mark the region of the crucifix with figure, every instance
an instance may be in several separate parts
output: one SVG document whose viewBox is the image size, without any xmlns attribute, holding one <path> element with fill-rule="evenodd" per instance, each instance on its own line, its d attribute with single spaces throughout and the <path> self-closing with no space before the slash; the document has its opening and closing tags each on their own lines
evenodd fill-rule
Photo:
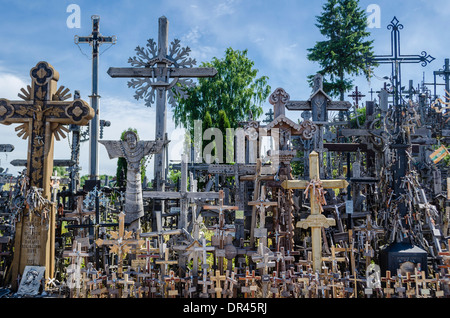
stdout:
<svg viewBox="0 0 450 318">
<path fill-rule="evenodd" d="M 59 78 L 59 74 L 48 62 L 40 61 L 30 71 L 32 83 L 26 89 L 22 88 L 19 96 L 24 100 L 20 101 L 0 99 L 0 124 L 21 124 L 14 129 L 18 132 L 18 136 L 28 140 L 27 175 L 30 187 L 42 188 L 42 195 L 46 200 L 51 200 L 50 180 L 53 170 L 53 160 L 54 136 L 58 141 L 69 130 L 63 126 L 69 124 L 86 125 L 94 115 L 93 109 L 84 101 L 78 98 L 72 101 L 65 101 L 70 97 L 69 90 L 61 86 L 57 90 L 57 82 Z M 30 222 L 30 218 L 22 218 L 16 225 L 14 256 L 12 268 L 13 283 L 18 274 L 23 272 L 26 265 L 37 265 L 46 267 L 45 278 L 53 277 L 55 265 L 55 210 L 52 204 L 47 226 L 35 217 L 32 224 Z M 31 225 L 36 229 L 31 233 L 27 231 Z"/>
<path fill-rule="evenodd" d="M 330 189 L 347 188 L 348 184 L 347 180 L 320 180 L 319 169 L 319 162 L 318 153 L 314 151 L 310 153 L 309 160 L 310 180 L 285 180 L 282 184 L 283 189 L 304 189 L 306 195 L 309 195 L 311 211 L 311 213 L 306 220 L 302 220 L 297 223 L 297 227 L 300 227 L 304 229 L 311 228 L 312 253 L 313 261 L 313 269 L 320 272 L 322 259 L 322 228 L 327 228 L 336 224 L 335 219 L 327 218 L 321 213 L 324 202 L 321 197 L 324 194 L 323 189 Z"/>
<path fill-rule="evenodd" d="M 147 49 L 136 47 L 137 57 L 129 58 L 128 62 L 135 67 L 125 68 L 109 68 L 108 73 L 111 77 L 126 78 L 131 78 L 128 86 L 136 89 L 135 99 L 145 99 L 146 105 L 150 107 L 156 100 L 155 140 L 164 140 L 166 135 L 167 113 L 167 100 L 172 105 L 176 102 L 175 95 L 186 96 L 186 88 L 193 86 L 192 78 L 213 77 L 217 74 L 217 70 L 213 68 L 194 68 L 196 61 L 189 57 L 190 48 L 181 48 L 179 40 L 175 39 L 169 47 L 168 38 L 168 27 L 169 23 L 167 18 L 163 16 L 159 18 L 159 32 L 158 41 L 157 45 L 153 39 L 149 39 L 147 45 Z M 165 191 L 165 175 L 166 151 L 164 150 L 155 155 L 154 177 L 157 191 Z M 164 200 L 156 200 L 155 212 L 157 210 L 164 212 Z"/>
</svg>

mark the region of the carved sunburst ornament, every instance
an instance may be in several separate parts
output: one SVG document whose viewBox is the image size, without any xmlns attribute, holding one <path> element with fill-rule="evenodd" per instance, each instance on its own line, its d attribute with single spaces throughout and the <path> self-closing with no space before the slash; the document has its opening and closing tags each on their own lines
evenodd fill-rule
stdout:
<svg viewBox="0 0 450 318">
<path fill-rule="evenodd" d="M 148 39 L 145 47 L 136 46 L 136 57 L 129 58 L 128 62 L 133 66 L 138 67 L 152 68 L 154 75 L 152 78 L 132 78 L 128 83 L 128 87 L 136 88 L 135 100 L 144 99 L 146 106 L 150 107 L 156 101 L 156 93 L 163 94 L 165 89 L 167 91 L 168 103 L 175 107 L 176 99 L 173 97 L 180 96 L 184 99 L 187 95 L 186 90 L 195 86 L 193 80 L 188 78 L 178 79 L 180 78 L 171 78 L 169 73 L 171 68 L 189 68 L 196 65 L 196 60 L 189 57 L 191 51 L 190 47 L 182 48 L 178 39 L 172 41 L 166 56 L 159 55 L 157 45 L 153 39 Z M 164 76 L 166 81 L 158 81 L 156 77 Z M 164 68 L 159 67 L 160 62 L 165 64 Z"/>
</svg>

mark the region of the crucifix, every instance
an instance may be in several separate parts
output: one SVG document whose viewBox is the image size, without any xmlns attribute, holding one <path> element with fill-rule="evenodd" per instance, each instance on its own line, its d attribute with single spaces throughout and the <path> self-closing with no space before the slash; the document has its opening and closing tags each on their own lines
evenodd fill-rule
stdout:
<svg viewBox="0 0 450 318">
<path fill-rule="evenodd" d="M 311 228 L 312 251 L 313 261 L 313 269 L 316 273 L 321 271 L 322 253 L 322 228 L 327 228 L 335 225 L 335 219 L 327 218 L 322 214 L 322 205 L 326 204 L 323 197 L 324 193 L 323 189 L 347 188 L 348 184 L 347 180 L 320 180 L 319 169 L 319 162 L 318 153 L 314 151 L 310 153 L 309 170 L 310 168 L 310 181 L 302 180 L 286 180 L 281 184 L 284 189 L 305 189 L 305 196 L 309 194 L 310 200 L 310 206 L 311 213 L 306 220 L 302 220 L 297 223 L 297 227 L 300 227 L 304 229 Z"/>
<path fill-rule="evenodd" d="M 435 58 L 431 56 L 424 51 L 422 51 L 420 55 L 402 55 L 400 49 L 400 30 L 403 29 L 403 25 L 399 23 L 399 20 L 395 16 L 387 27 L 391 32 L 391 55 L 379 55 L 369 59 L 369 61 L 381 64 L 391 64 L 392 70 L 392 76 L 394 93 L 394 107 L 400 105 L 401 91 L 401 64 L 406 63 L 420 63 L 424 68 L 429 63 L 431 63 Z"/>
<path fill-rule="evenodd" d="M 166 134 L 167 112 L 167 97 L 169 97 L 169 103 L 173 105 L 176 102 L 175 95 L 186 96 L 186 87 L 193 87 L 192 78 L 213 77 L 217 74 L 217 70 L 213 68 L 197 68 L 191 67 L 197 63 L 194 59 L 188 57 L 191 48 L 181 48 L 179 40 L 175 39 L 169 47 L 168 38 L 168 29 L 169 23 L 167 18 L 163 16 L 159 18 L 159 25 L 158 44 L 152 38 L 147 41 L 147 50 L 138 46 L 136 49 L 137 57 L 129 58 L 128 62 L 135 67 L 125 68 L 109 68 L 108 73 L 111 77 L 132 78 L 128 86 L 136 89 L 135 99 L 145 98 L 147 107 L 156 102 L 155 136 L 156 140 L 164 140 Z M 155 155 L 154 177 L 157 191 L 165 191 L 165 160 L 166 151 L 165 150 Z M 159 201 L 156 205 L 155 210 L 164 211 L 164 201 Z"/>
<path fill-rule="evenodd" d="M 57 89 L 57 82 L 59 78 L 59 74 L 49 63 L 42 61 L 30 70 L 32 82 L 26 89 L 22 88 L 20 96 L 24 101 L 13 101 L 6 99 L 0 99 L 0 123 L 8 125 L 17 123 L 21 124 L 15 129 L 20 137 L 28 140 L 27 177 L 31 186 L 42 189 L 44 198 L 51 200 L 50 179 L 53 170 L 53 159 L 54 137 L 58 140 L 68 131 L 63 125 L 69 124 L 86 125 L 94 115 L 93 111 L 85 101 L 78 99 L 71 101 L 66 101 L 70 96 L 67 89 L 61 86 Z M 15 251 L 12 268 L 12 277 L 17 277 L 17 273 L 23 273 L 25 265 L 41 265 L 46 267 L 45 278 L 53 277 L 55 265 L 54 248 L 55 238 L 55 214 L 52 206 L 47 229 L 39 223 L 35 232 L 31 234 L 26 231 L 30 224 L 30 218 L 22 218 L 16 225 Z M 27 235 L 28 239 L 22 239 Z"/>
<path fill-rule="evenodd" d="M 99 48 L 101 44 L 108 43 L 112 45 L 116 43 L 116 36 L 103 36 L 99 31 L 99 25 L 100 17 L 97 15 L 91 15 L 92 25 L 92 33 L 88 36 L 75 36 L 75 42 L 78 46 L 79 43 L 86 43 L 92 46 L 92 85 L 91 106 L 94 111 L 94 117 L 89 126 L 90 160 L 90 166 L 89 170 L 90 176 L 90 180 L 98 180 L 98 146 L 99 124 L 99 107 L 98 102 L 100 97 L 98 94 L 98 72 Z"/>
</svg>

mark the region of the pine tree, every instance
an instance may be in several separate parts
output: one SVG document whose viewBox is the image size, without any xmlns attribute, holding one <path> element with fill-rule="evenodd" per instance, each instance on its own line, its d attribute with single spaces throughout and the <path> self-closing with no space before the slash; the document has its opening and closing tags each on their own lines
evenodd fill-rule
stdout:
<svg viewBox="0 0 450 318">
<path fill-rule="evenodd" d="M 321 67 L 320 73 L 324 76 L 324 91 L 333 96 L 339 96 L 340 100 L 344 100 L 344 94 L 351 89 L 353 85 L 353 81 L 345 76 L 348 75 L 353 76 L 364 75 L 369 80 L 371 76 L 374 64 L 368 63 L 368 58 L 373 57 L 373 40 L 366 40 L 370 33 L 367 29 L 367 17 L 365 11 L 359 7 L 359 0 L 328 0 L 322 7 L 323 11 L 321 15 L 316 17 L 318 21 L 316 25 L 326 40 L 317 42 L 313 48 L 308 49 L 308 59 L 319 63 Z M 312 75 L 308 78 L 311 80 L 314 75 Z"/>
</svg>

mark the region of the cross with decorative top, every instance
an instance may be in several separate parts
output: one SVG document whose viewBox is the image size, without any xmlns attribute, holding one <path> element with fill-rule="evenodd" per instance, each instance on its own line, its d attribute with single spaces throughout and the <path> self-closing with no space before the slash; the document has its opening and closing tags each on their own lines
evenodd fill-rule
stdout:
<svg viewBox="0 0 450 318">
<path fill-rule="evenodd" d="M 105 245 L 111 246 L 110 251 L 118 255 L 118 274 L 121 275 L 123 271 L 123 259 L 126 254 L 132 250 L 132 246 L 141 246 L 146 242 L 141 239 L 133 239 L 133 232 L 124 230 L 124 225 L 125 213 L 121 212 L 119 215 L 119 231 L 111 231 L 110 234 L 113 239 L 104 240 L 99 238 L 95 242 L 99 247 Z"/>
<path fill-rule="evenodd" d="M 309 157 L 310 181 L 302 180 L 286 180 L 281 184 L 284 189 L 305 189 L 305 196 L 309 195 L 311 208 L 311 213 L 306 220 L 302 220 L 297 223 L 297 227 L 306 228 L 311 227 L 312 250 L 313 258 L 313 269 L 320 272 L 322 259 L 322 227 L 327 228 L 336 224 L 335 219 L 327 218 L 321 213 L 323 210 L 322 205 L 326 204 L 324 197 L 325 192 L 322 189 L 328 189 L 347 188 L 348 184 L 347 180 L 320 180 L 319 171 L 319 162 L 318 154 L 316 151 L 311 152 Z"/>
<path fill-rule="evenodd" d="M 351 93 L 353 94 L 348 95 L 348 97 L 352 97 L 355 102 L 355 107 L 358 108 L 359 108 L 359 101 L 363 98 L 361 97 L 365 97 L 367 95 L 363 95 L 358 89 L 358 86 L 356 86 L 355 89 L 356 90 Z"/>
</svg>

